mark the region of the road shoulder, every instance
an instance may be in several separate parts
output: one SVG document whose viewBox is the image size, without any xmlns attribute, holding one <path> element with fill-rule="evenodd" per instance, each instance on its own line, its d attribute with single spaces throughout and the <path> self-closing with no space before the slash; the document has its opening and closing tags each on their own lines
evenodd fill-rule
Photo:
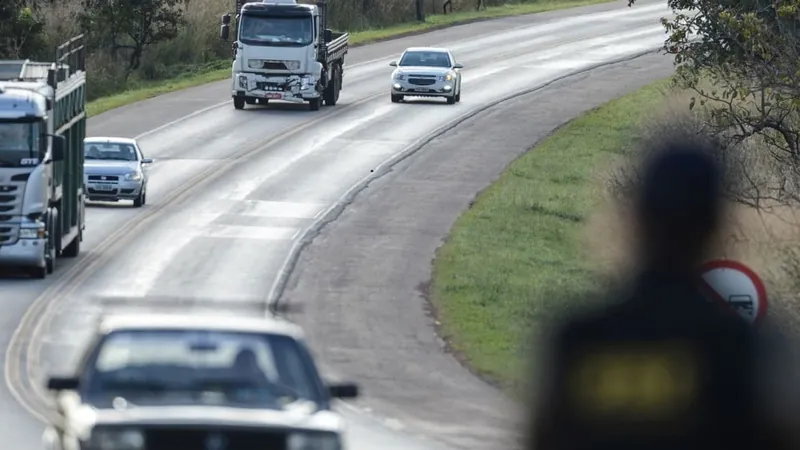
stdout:
<svg viewBox="0 0 800 450">
<path fill-rule="evenodd" d="M 336 372 L 362 383 L 366 398 L 359 404 L 379 415 L 396 419 L 401 425 L 459 447 L 473 449 L 509 447 L 503 444 L 514 427 L 515 405 L 444 352 L 444 345 L 437 335 L 422 290 L 430 278 L 431 261 L 458 216 L 468 207 L 476 194 L 496 179 L 511 161 L 573 117 L 672 73 L 672 63 L 666 56 L 650 55 L 562 80 L 541 91 L 516 99 L 467 121 L 431 143 L 425 149 L 364 190 L 336 221 L 326 227 L 304 252 L 283 296 L 286 301 L 303 304 L 303 312 L 294 317 L 306 330 L 310 343 L 322 360 Z"/>
</svg>

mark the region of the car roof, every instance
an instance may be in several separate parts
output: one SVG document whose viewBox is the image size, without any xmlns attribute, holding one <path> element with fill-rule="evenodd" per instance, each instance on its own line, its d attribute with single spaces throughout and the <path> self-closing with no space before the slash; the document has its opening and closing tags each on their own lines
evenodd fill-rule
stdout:
<svg viewBox="0 0 800 450">
<path fill-rule="evenodd" d="M 134 330 L 200 330 L 253 333 L 276 334 L 302 339 L 303 333 L 300 327 L 288 321 L 275 317 L 258 317 L 224 316 L 208 314 L 185 314 L 152 313 L 148 314 L 110 314 L 102 317 L 100 323 L 100 330 L 103 335 L 113 331 Z"/>
<path fill-rule="evenodd" d="M 449 49 L 445 48 L 435 47 L 410 47 L 405 50 L 405 52 L 441 52 L 448 53 Z"/>
<path fill-rule="evenodd" d="M 95 143 L 112 142 L 117 143 L 136 144 L 136 140 L 131 138 L 117 137 L 104 137 L 88 137 L 84 139 L 84 143 Z"/>
</svg>

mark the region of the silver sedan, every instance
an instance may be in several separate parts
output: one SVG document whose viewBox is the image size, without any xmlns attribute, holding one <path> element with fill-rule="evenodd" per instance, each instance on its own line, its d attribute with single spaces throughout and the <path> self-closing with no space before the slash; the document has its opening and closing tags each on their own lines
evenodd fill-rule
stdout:
<svg viewBox="0 0 800 450">
<path fill-rule="evenodd" d="M 389 66 L 396 67 L 392 75 L 391 101 L 396 103 L 402 101 L 406 96 L 423 97 L 445 97 L 449 105 L 461 101 L 461 74 L 462 64 L 456 62 L 450 51 L 444 48 L 422 47 L 413 47 L 405 50 L 399 61 L 392 61 Z"/>
<path fill-rule="evenodd" d="M 148 183 L 147 166 L 153 163 L 152 159 L 143 157 L 140 147 L 135 139 L 112 137 L 93 137 L 84 139 L 84 177 L 85 195 L 89 201 L 106 201 L 133 200 L 133 207 L 141 207 L 146 203 L 147 183 Z"/>
</svg>

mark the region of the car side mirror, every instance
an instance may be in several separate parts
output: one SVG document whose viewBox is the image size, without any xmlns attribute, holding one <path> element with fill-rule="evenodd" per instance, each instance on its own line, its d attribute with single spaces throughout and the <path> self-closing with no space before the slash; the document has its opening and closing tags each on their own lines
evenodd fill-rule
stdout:
<svg viewBox="0 0 800 450">
<path fill-rule="evenodd" d="M 397 67 L 397 62 L 395 61 L 391 61 L 388 66 Z"/>
<path fill-rule="evenodd" d="M 52 161 L 64 161 L 65 157 L 66 140 L 63 136 L 57 135 L 51 135 L 52 141 Z"/>
<path fill-rule="evenodd" d="M 77 390 L 80 384 L 78 377 L 49 377 L 47 384 L 47 389 L 54 391 Z"/>
<path fill-rule="evenodd" d="M 335 384 L 329 384 L 328 389 L 330 396 L 334 398 L 344 399 L 349 398 L 356 398 L 359 394 L 357 385 L 352 383 L 337 383 Z"/>
<path fill-rule="evenodd" d="M 143 158 L 141 161 L 142 164 L 151 164 L 155 161 L 151 158 Z"/>
<path fill-rule="evenodd" d="M 222 24 L 220 28 L 220 39 L 224 41 L 228 41 L 229 40 L 230 28 L 228 24 Z"/>
<path fill-rule="evenodd" d="M 454 69 L 462 69 L 464 68 L 463 64 L 459 63 L 455 63 L 453 66 Z"/>
<path fill-rule="evenodd" d="M 332 41 L 333 40 L 332 35 L 332 30 L 330 29 L 325 29 L 324 32 L 324 41 L 327 43 Z"/>
</svg>

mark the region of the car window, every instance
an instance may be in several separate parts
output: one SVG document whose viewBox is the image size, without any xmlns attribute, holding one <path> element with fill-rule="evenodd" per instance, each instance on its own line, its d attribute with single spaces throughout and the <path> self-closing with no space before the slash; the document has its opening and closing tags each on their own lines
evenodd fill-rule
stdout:
<svg viewBox="0 0 800 450">
<path fill-rule="evenodd" d="M 276 408 L 300 399 L 320 402 L 315 375 L 309 369 L 300 344 L 291 337 L 265 334 L 169 330 L 141 330 L 111 333 L 104 339 L 89 371 L 87 394 L 90 403 L 107 403 L 117 396 L 129 399 L 132 403 L 195 404 L 211 403 L 249 407 Z"/>
<path fill-rule="evenodd" d="M 139 160 L 136 149 L 133 144 L 125 143 L 101 142 L 90 142 L 84 144 L 84 160 L 112 160 L 135 161 Z"/>
<path fill-rule="evenodd" d="M 444 68 L 451 67 L 449 55 L 445 52 L 423 51 L 409 51 L 404 54 L 399 63 L 399 66 L 410 66 L 433 67 L 442 67 Z"/>
</svg>

